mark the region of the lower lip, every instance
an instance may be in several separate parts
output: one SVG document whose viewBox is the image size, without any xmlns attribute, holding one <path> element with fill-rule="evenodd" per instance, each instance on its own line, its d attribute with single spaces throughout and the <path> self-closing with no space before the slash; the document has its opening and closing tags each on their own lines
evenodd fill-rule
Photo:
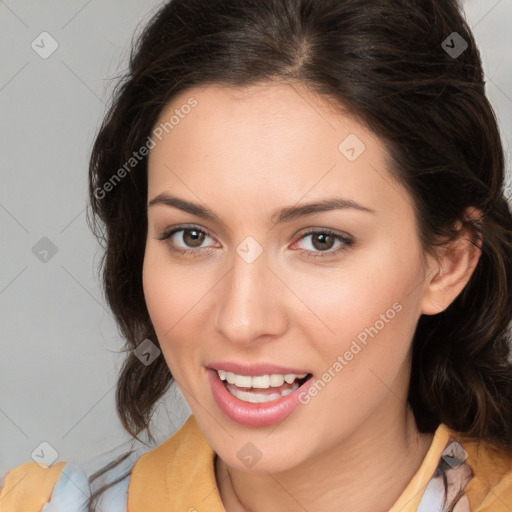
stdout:
<svg viewBox="0 0 512 512">
<path fill-rule="evenodd" d="M 307 391 L 312 384 L 313 378 L 311 377 L 294 391 L 286 396 L 280 398 L 270 402 L 262 403 L 251 403 L 240 400 L 231 394 L 226 388 L 217 371 L 212 369 L 207 368 L 207 372 L 214 398 L 218 406 L 228 418 L 242 425 L 253 427 L 261 427 L 273 425 L 282 421 L 294 411 L 301 403 L 298 399 L 298 395 Z"/>
</svg>

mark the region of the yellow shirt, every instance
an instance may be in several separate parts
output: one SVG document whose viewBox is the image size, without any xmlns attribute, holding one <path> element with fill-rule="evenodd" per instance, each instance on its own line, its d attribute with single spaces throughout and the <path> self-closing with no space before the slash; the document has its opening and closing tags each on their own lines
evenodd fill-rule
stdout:
<svg viewBox="0 0 512 512">
<path fill-rule="evenodd" d="M 139 457 L 133 466 L 128 489 L 127 512 L 191 512 L 225 512 L 216 483 L 214 463 L 215 453 L 208 443 L 193 414 L 176 433 L 160 445 Z M 431 445 L 420 467 L 389 512 L 417 512 L 420 507 L 427 512 L 442 512 L 443 508 L 433 509 L 427 497 L 435 498 L 436 481 L 442 482 L 442 477 L 432 478 L 441 460 L 450 462 L 444 464 L 449 470 L 460 463 L 448 455 L 447 446 L 457 446 L 458 441 L 467 453 L 466 463 L 459 465 L 459 477 L 463 474 L 462 467 L 466 468 L 472 475 L 463 488 L 466 496 L 456 508 L 455 512 L 512 512 L 512 458 L 507 458 L 485 445 L 478 447 L 477 443 L 457 434 L 441 424 L 436 431 Z M 50 501 L 55 483 L 59 478 L 66 463 L 60 462 L 44 469 L 34 461 L 17 467 L 7 473 L 0 496 L 0 512 L 40 512 L 44 504 Z M 75 512 L 69 509 L 63 512 Z"/>
</svg>

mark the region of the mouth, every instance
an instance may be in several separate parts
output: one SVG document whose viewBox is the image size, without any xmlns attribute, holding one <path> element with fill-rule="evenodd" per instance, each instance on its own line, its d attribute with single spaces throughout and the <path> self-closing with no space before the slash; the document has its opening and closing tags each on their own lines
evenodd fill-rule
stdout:
<svg viewBox="0 0 512 512">
<path fill-rule="evenodd" d="M 250 366 L 224 362 L 207 367 L 207 376 L 214 400 L 220 410 L 227 418 L 241 425 L 251 427 L 267 427 L 283 421 L 303 403 L 300 399 L 301 395 L 308 392 L 313 383 L 313 375 L 297 368 L 287 368 L 270 364 L 259 364 Z"/>
<path fill-rule="evenodd" d="M 250 403 L 266 403 L 274 401 L 286 396 L 295 391 L 305 383 L 312 377 L 312 373 L 294 374 L 269 374 L 253 376 L 247 375 L 241 375 L 223 370 L 215 370 L 227 391 L 236 398 L 242 401 Z"/>
</svg>

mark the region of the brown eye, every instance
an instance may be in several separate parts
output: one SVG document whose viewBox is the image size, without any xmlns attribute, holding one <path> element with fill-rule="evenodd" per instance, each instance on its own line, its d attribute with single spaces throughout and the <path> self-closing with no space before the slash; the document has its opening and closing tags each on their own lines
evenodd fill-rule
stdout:
<svg viewBox="0 0 512 512">
<path fill-rule="evenodd" d="M 182 237 L 183 241 L 187 246 L 192 247 L 200 247 L 204 240 L 205 236 L 204 232 L 194 229 L 182 229 L 183 233 Z"/>
<path fill-rule="evenodd" d="M 203 246 L 206 238 L 211 238 L 207 231 L 192 226 L 181 226 L 170 230 L 163 233 L 157 240 L 163 241 L 169 248 L 173 252 L 180 255 L 189 256 L 197 256 L 209 250 L 208 246 Z"/>
<path fill-rule="evenodd" d="M 348 235 L 338 233 L 328 229 L 324 229 L 320 230 L 310 231 L 301 236 L 299 242 L 309 239 L 310 248 L 303 251 L 308 258 L 317 258 L 333 256 L 346 250 L 354 244 L 354 240 Z"/>
<path fill-rule="evenodd" d="M 332 248 L 336 238 L 332 235 L 323 233 L 314 233 L 312 237 L 312 245 L 317 249 L 321 251 L 328 250 Z"/>
</svg>

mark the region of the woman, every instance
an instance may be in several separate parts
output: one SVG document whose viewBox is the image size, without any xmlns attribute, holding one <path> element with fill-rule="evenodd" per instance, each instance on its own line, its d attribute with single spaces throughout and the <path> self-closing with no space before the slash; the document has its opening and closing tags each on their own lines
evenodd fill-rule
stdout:
<svg viewBox="0 0 512 512">
<path fill-rule="evenodd" d="M 149 427 L 153 407 L 175 379 L 193 414 L 176 434 L 149 452 L 124 457 L 88 479 L 79 467 L 62 462 L 45 469 L 32 462 L 10 471 L 4 482 L 0 510 L 53 510 L 174 510 L 235 512 L 268 510 L 434 512 L 510 511 L 512 507 L 512 369 L 507 328 L 512 317 L 512 216 L 504 195 L 504 158 L 495 116 L 485 95 L 482 68 L 476 44 L 455 0 L 254 0 L 226 1 L 172 0 L 150 21 L 134 51 L 127 79 L 121 84 L 94 144 L 89 173 L 93 228 L 106 249 L 103 270 L 105 293 L 131 350 L 118 381 L 117 408 L 125 428 L 135 437 Z"/>
</svg>

